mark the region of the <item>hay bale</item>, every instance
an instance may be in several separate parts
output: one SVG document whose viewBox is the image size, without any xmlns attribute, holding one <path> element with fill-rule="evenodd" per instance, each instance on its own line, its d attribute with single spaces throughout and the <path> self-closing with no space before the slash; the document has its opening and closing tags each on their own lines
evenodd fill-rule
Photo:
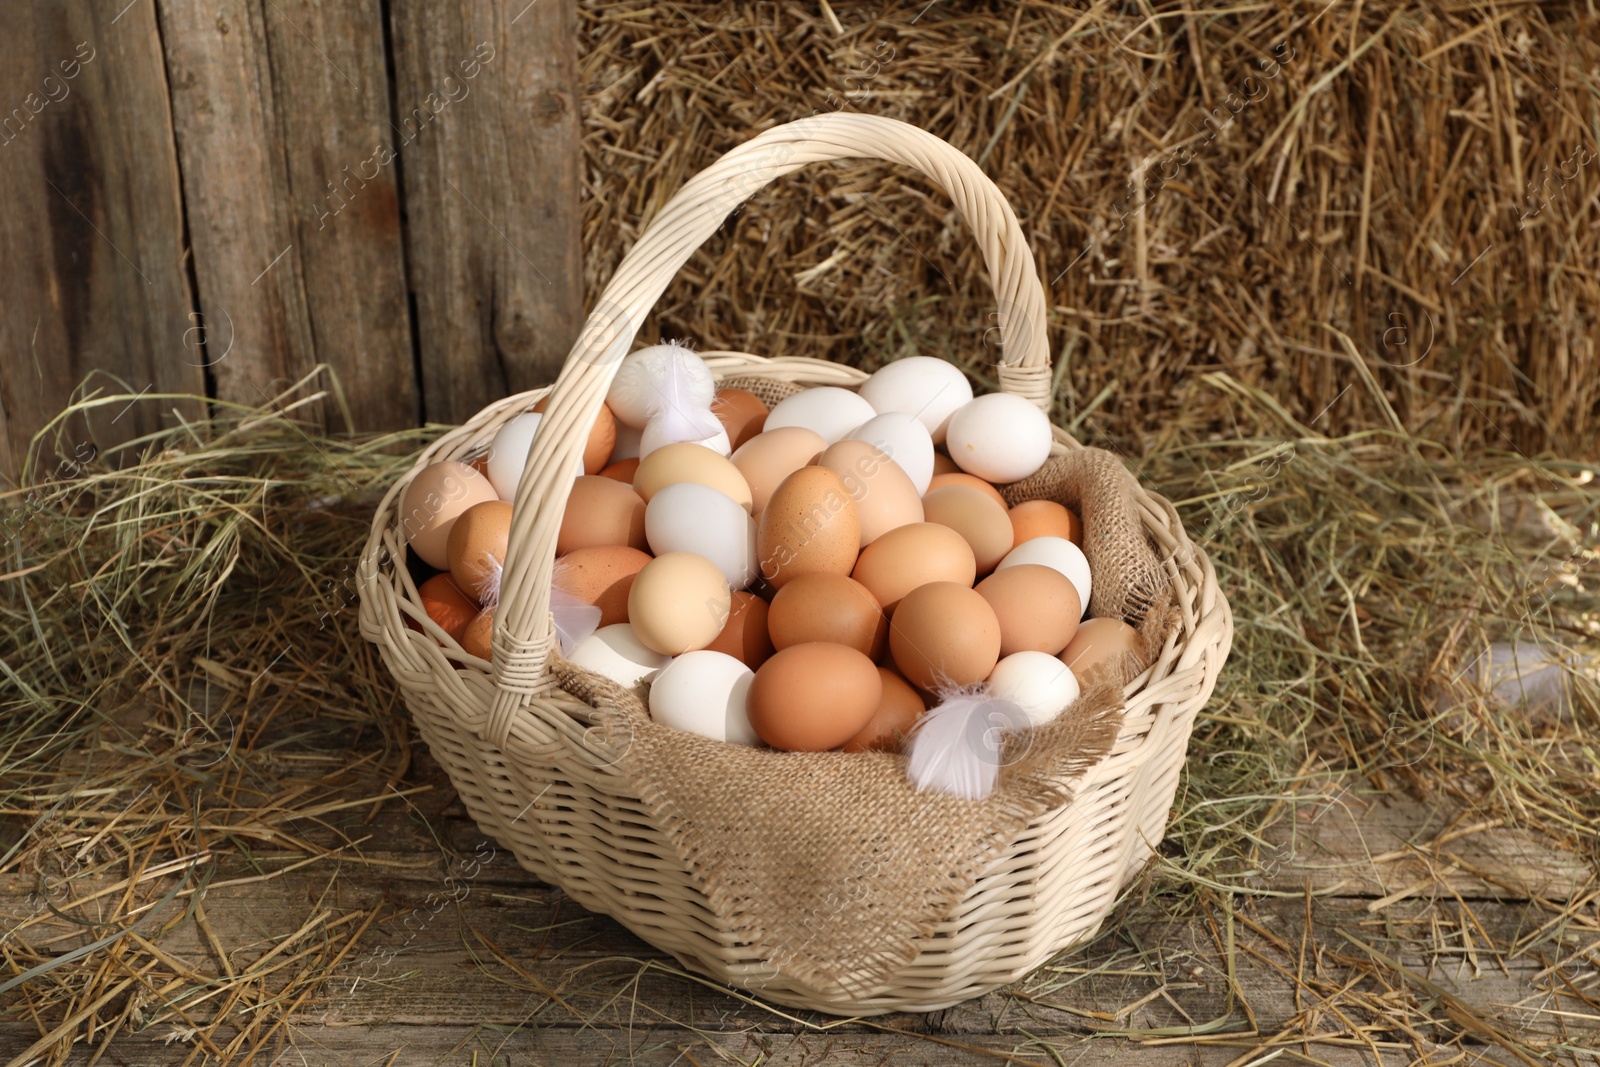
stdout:
<svg viewBox="0 0 1600 1067">
<path fill-rule="evenodd" d="M 1220 371 L 1267 392 L 1322 434 L 1389 424 L 1468 447 L 1575 448 L 1591 454 L 1600 387 L 1597 369 L 1600 159 L 1594 73 L 1600 66 L 1600 35 L 1581 5 L 1522 6 L 1494 15 L 1472 8 L 1417 10 L 1387 0 L 1355 5 L 1319 1 L 1203 14 L 1179 5 L 939 5 L 880 14 L 848 5 L 677 3 L 661 9 L 595 2 L 583 8 L 586 273 L 590 302 L 651 214 L 694 172 L 764 127 L 841 107 L 897 117 L 935 131 L 980 161 L 1012 200 L 1039 258 L 1053 308 L 1050 335 L 1062 367 L 1059 414 L 1089 435 L 1112 434 L 1141 448 L 1176 421 L 1219 428 L 1217 405 L 1185 393 L 1199 371 Z M 812 167 L 763 192 L 696 256 L 662 300 L 646 335 L 690 336 L 703 346 L 822 356 L 866 366 L 911 350 L 952 355 L 983 376 L 998 347 L 977 251 L 936 190 L 884 165 Z"/>
</svg>

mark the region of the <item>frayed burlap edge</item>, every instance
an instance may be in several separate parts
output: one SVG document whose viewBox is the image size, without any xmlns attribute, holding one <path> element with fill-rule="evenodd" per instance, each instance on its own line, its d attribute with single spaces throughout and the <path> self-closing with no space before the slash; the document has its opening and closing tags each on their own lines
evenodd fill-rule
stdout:
<svg viewBox="0 0 1600 1067">
<path fill-rule="evenodd" d="M 785 399 L 808 388 L 800 383 L 762 376 L 734 376 L 717 382 L 719 388 L 728 388 L 741 389 L 754 395 L 770 408 Z"/>
</svg>

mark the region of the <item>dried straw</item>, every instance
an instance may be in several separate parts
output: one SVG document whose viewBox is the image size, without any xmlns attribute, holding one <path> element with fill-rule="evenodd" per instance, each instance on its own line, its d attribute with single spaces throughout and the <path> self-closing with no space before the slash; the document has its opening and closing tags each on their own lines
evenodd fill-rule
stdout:
<svg viewBox="0 0 1600 1067">
<path fill-rule="evenodd" d="M 1212 1042 L 1267 1056 L 1277 1047 L 1404 1047 L 1444 1058 L 1487 1040 L 1514 1060 L 1582 1048 L 1600 1013 L 1583 952 L 1600 920 L 1594 893 L 1535 903 L 1548 921 L 1498 917 L 1453 896 L 1443 869 L 1382 907 L 1383 935 L 1307 896 L 1308 941 L 1284 940 L 1282 874 L 1264 879 L 1264 836 L 1319 801 L 1319 776 L 1454 799 L 1477 820 L 1538 832 L 1596 862 L 1600 701 L 1590 673 L 1600 628 L 1593 473 L 1580 465 L 1493 453 L 1462 463 L 1437 443 L 1380 429 L 1334 438 L 1286 415 L 1274 400 L 1220 374 L 1196 382 L 1234 430 L 1226 436 L 1172 431 L 1129 460 L 1147 483 L 1171 497 L 1216 563 L 1240 622 L 1230 666 L 1196 732 L 1171 834 L 1156 865 L 1096 946 L 1064 958 L 999 998 L 1008 1033 L 1023 1034 L 1007 1054 L 885 1019 L 871 1030 L 1037 1064 L 1091 1033 L 1122 1033 L 1145 1042 Z M 107 456 L 3 499 L 14 529 L 0 583 L 0 879 L 35 887 L 31 896 L 6 896 L 0 984 L 33 974 L 1 999 L 0 1027 L 27 1024 L 45 1058 L 58 1062 L 78 1042 L 100 1050 L 170 1032 L 188 1060 L 273 1055 L 328 1002 L 391 909 L 312 899 L 266 953 L 241 954 L 205 917 L 206 882 L 279 878 L 285 869 L 237 874 L 260 848 L 303 864 L 389 864 L 382 839 L 313 829 L 335 812 L 407 809 L 409 730 L 340 590 L 377 497 L 434 431 L 378 438 L 325 437 L 296 422 L 294 412 L 324 395 L 308 381 L 260 411 L 226 411 L 215 428 L 191 427 L 145 443 L 143 458 L 116 470 Z M 539 1019 L 611 1029 L 645 1017 L 670 1026 L 672 1007 L 638 984 L 660 962 L 586 962 L 553 985 L 550 964 L 505 956 L 482 931 L 475 964 L 537 997 Z M 1267 966 L 1307 1009 L 1273 1034 L 1250 1029 L 1251 998 L 1231 993 L 1220 1022 L 1171 1013 L 1193 985 L 1122 932 L 1187 919 L 1215 925 L 1207 967 Z M 1436 993 L 1416 954 L 1482 966 L 1531 954 L 1551 964 L 1541 983 L 1561 1031 L 1519 1030 L 1500 1013 Z M 1514 636 L 1574 651 L 1573 698 L 1562 708 L 1508 708 L 1477 691 L 1463 672 L 1484 640 Z M 1122 975 L 1097 995 L 1104 1019 L 1050 1008 L 1063 985 Z M 192 929 L 217 957 L 201 965 L 162 946 Z M 813 1025 L 777 1011 L 762 1017 L 779 1029 Z M 92 396 L 77 405 L 128 404 L 132 397 Z M 731 1040 L 683 1030 L 684 1042 Z"/>
<path fill-rule="evenodd" d="M 1592 457 L 1600 398 L 1600 107 L 1596 107 L 1600 41 L 1593 5 L 1427 6 L 1306 0 L 1205 10 L 1179 3 L 1117 4 L 1096 0 L 1084 6 L 1036 2 L 908 5 L 675 3 L 659 8 L 601 1 L 583 6 L 586 278 L 592 298 L 651 215 L 696 171 L 764 127 L 838 107 L 902 118 L 942 136 L 977 159 L 1012 200 L 1047 281 L 1063 421 L 1121 437 L 1148 433 L 1212 398 L 1191 384 L 1205 371 L 1224 370 L 1330 435 L 1397 420 L 1412 432 L 1462 448 L 1564 449 Z M 869 367 L 909 351 L 950 355 L 990 378 L 999 336 L 974 247 L 938 191 L 882 165 L 807 168 L 755 196 L 685 268 L 645 334 L 688 337 L 708 347 L 822 356 Z"/>
</svg>

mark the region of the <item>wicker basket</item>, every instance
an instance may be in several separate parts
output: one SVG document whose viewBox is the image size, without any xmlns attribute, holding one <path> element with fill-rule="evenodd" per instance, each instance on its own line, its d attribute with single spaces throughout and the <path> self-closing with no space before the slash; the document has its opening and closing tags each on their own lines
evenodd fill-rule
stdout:
<svg viewBox="0 0 1600 1067">
<path fill-rule="evenodd" d="M 1135 495 L 1140 518 L 1173 583 L 1180 622 L 1151 667 L 1127 687 L 1125 728 L 1111 754 L 1074 785 L 1075 800 L 1036 819 L 985 872 L 904 969 L 869 995 L 846 999 L 776 975 L 719 918 L 616 764 L 620 750 L 593 726 L 593 709 L 558 689 L 546 665 L 552 639 L 548 610 L 555 541 L 574 467 L 612 376 L 650 308 L 679 268 L 737 205 L 764 184 L 809 162 L 859 157 L 899 162 L 923 173 L 948 192 L 980 240 L 998 304 L 1004 344 L 1001 387 L 1044 405 L 1050 388 L 1044 293 L 1020 227 L 1004 197 L 971 160 L 933 135 L 898 121 L 840 113 L 805 119 L 767 130 L 698 174 L 661 211 L 622 262 L 556 382 L 517 497 L 490 663 L 466 654 L 426 617 L 404 562 L 397 500 L 413 474 L 428 462 L 463 457 L 487 445 L 500 425 L 545 395 L 543 389 L 506 398 L 433 444 L 382 501 L 362 560 L 360 625 L 398 680 L 424 741 L 446 769 L 474 819 L 538 878 L 559 886 L 586 908 L 610 915 L 693 970 L 787 1005 L 851 1015 L 940 1009 L 1019 979 L 1057 953 L 1091 936 L 1163 834 L 1194 717 L 1211 693 L 1231 641 L 1232 618 L 1208 559 L 1188 539 L 1170 502 L 1140 489 Z M 804 384 L 855 385 L 864 373 L 822 361 L 720 352 L 706 355 L 719 377 L 767 377 Z M 1082 447 L 1057 428 L 1057 452 Z"/>
</svg>

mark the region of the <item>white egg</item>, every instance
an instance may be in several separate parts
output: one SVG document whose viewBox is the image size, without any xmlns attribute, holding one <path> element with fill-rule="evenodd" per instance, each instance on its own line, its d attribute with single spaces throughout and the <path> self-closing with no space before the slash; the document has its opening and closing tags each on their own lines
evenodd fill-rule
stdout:
<svg viewBox="0 0 1600 1067">
<path fill-rule="evenodd" d="M 666 485 L 653 495 L 646 508 L 646 537 L 653 554 L 659 556 L 669 552 L 689 552 L 710 560 L 723 574 L 733 590 L 745 589 L 755 578 L 757 566 L 756 523 L 742 505 L 719 491 L 698 483 L 682 482 Z"/>
<path fill-rule="evenodd" d="M 934 460 L 934 445 L 927 429 L 915 416 L 904 412 L 890 412 L 873 417 L 850 433 L 846 439 L 864 441 L 872 444 L 891 458 L 909 477 L 919 496 L 926 493 L 933 474 Z"/>
<path fill-rule="evenodd" d="M 681 654 L 652 681 L 649 696 L 649 709 L 652 718 L 659 723 L 716 740 L 754 746 L 762 743 L 749 723 L 746 707 L 754 672 L 736 658 L 720 652 L 701 650 Z"/>
<path fill-rule="evenodd" d="M 852 430 L 874 417 L 876 413 L 871 404 L 854 392 L 839 387 L 817 387 L 804 390 L 781 401 L 771 410 L 764 427 L 765 431 L 791 426 L 808 428 L 819 434 L 828 445 L 842 439 Z"/>
<path fill-rule="evenodd" d="M 860 388 L 860 393 L 879 414 L 897 412 L 909 414 L 917 418 L 929 432 L 932 442 L 937 444 L 945 442 L 948 421 L 953 413 L 973 399 L 972 387 L 960 370 L 947 361 L 931 357 L 913 356 L 894 361 L 874 372 Z"/>
<path fill-rule="evenodd" d="M 487 458 L 487 475 L 499 498 L 504 501 L 513 500 L 535 432 L 542 419 L 541 413 L 524 413 L 516 416 L 503 425 L 493 439 Z"/>
<path fill-rule="evenodd" d="M 1077 699 L 1080 693 L 1080 685 L 1072 670 L 1054 656 L 1040 651 L 1022 651 L 1000 659 L 987 682 L 991 698 L 1009 701 L 1017 705 L 1035 726 L 1050 722 Z"/>
<path fill-rule="evenodd" d="M 1075 586 L 1086 615 L 1092 586 L 1092 575 L 1087 557 L 1079 547 L 1067 539 L 1055 536 L 1033 538 L 1013 548 L 996 567 L 996 571 L 1022 564 L 1038 564 L 1057 570 L 1068 578 Z"/>
<path fill-rule="evenodd" d="M 1049 456 L 1053 440 L 1052 429 L 1046 414 L 1029 401 L 1013 394 L 995 393 L 978 397 L 955 412 L 950 419 L 946 444 L 951 458 L 963 471 L 997 484 L 1016 482 L 1036 472 Z"/>
<path fill-rule="evenodd" d="M 517 415 L 503 425 L 492 440 L 486 459 L 487 475 L 499 498 L 507 503 L 513 500 L 525 468 L 529 450 L 542 417 L 542 413 L 527 412 Z M 581 454 L 575 459 L 574 478 L 583 475 Z"/>
<path fill-rule="evenodd" d="M 641 457 L 642 430 L 618 421 L 616 427 L 616 440 L 611 457 L 612 463 L 631 458 Z"/>
<path fill-rule="evenodd" d="M 652 418 L 641 433 L 637 453 L 641 458 L 667 444 L 686 442 L 700 444 L 726 457 L 732 452 L 732 443 L 722 425 L 709 408 L 702 412 L 696 412 L 685 418 L 665 418 L 660 415 Z"/>
<path fill-rule="evenodd" d="M 672 657 L 655 652 L 641 643 L 628 623 L 619 623 L 600 628 L 577 644 L 568 659 L 574 665 L 598 673 L 627 688 L 631 688 L 654 677 L 671 662 Z"/>
<path fill-rule="evenodd" d="M 608 390 L 606 401 L 618 422 L 641 429 L 668 399 L 682 407 L 709 408 L 714 398 L 715 379 L 702 358 L 686 347 L 672 344 L 660 344 L 637 350 L 623 360 Z"/>
</svg>

